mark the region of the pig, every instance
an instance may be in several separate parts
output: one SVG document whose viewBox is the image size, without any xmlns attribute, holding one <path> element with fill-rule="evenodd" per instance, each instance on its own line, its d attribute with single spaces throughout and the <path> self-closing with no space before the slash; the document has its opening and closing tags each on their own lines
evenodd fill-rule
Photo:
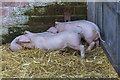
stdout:
<svg viewBox="0 0 120 80">
<path fill-rule="evenodd" d="M 48 32 L 57 33 L 57 29 L 55 27 L 51 27 L 46 31 Z"/>
<path fill-rule="evenodd" d="M 105 41 L 101 39 L 100 32 L 99 28 L 98 27 L 95 23 L 85 20 L 77 20 L 77 21 L 63 22 L 55 22 L 56 26 L 54 27 L 56 28 L 58 32 L 63 32 L 64 31 L 71 30 L 79 32 L 81 36 L 81 38 L 84 38 L 85 39 L 88 44 L 89 42 L 89 46 L 87 50 L 88 51 L 90 51 L 93 47 L 95 44 L 96 42 L 96 47 L 99 47 L 99 37 L 101 41 L 105 42 Z"/>
<path fill-rule="evenodd" d="M 39 35 L 37 32 L 37 34 L 27 31 L 26 31 L 24 35 L 22 36 L 24 37 L 28 37 L 25 39 L 29 39 L 30 40 L 25 40 L 25 43 L 22 37 L 20 36 L 16 39 L 20 41 L 17 42 L 17 45 L 22 46 L 19 48 L 18 49 L 18 50 L 22 48 L 21 47 L 26 46 L 24 47 L 30 48 L 34 48 L 32 47 L 37 48 L 44 49 L 48 49 L 52 50 L 52 49 L 56 50 L 61 49 L 68 47 L 73 48 L 71 49 L 79 50 L 81 54 L 81 58 L 85 58 L 85 56 L 84 45 L 80 44 L 80 40 L 81 40 L 80 36 L 77 32 L 73 31 L 67 31 L 61 32 L 57 34 L 53 34 L 47 35 L 46 34 L 44 35 L 39 33 Z M 13 50 L 14 50 L 13 46 L 11 49 L 13 48 Z M 26 42 L 27 41 L 29 42 Z"/>
</svg>

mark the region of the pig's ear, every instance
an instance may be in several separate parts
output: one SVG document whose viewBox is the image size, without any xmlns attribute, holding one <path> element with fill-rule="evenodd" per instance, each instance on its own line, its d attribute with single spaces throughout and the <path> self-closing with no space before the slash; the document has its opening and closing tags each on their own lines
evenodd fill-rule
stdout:
<svg viewBox="0 0 120 80">
<path fill-rule="evenodd" d="M 18 42 L 30 42 L 31 41 L 30 37 L 26 36 L 27 35 L 22 35 L 18 40 Z"/>
<path fill-rule="evenodd" d="M 32 32 L 29 31 L 25 31 L 24 34 L 28 34 Z"/>
<path fill-rule="evenodd" d="M 56 25 L 62 23 L 60 22 L 55 22 Z"/>
</svg>

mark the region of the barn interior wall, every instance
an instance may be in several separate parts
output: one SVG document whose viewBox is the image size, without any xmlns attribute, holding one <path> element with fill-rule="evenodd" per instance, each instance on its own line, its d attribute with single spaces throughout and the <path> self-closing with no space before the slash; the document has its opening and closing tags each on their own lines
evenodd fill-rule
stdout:
<svg viewBox="0 0 120 80">
<path fill-rule="evenodd" d="M 115 69 L 118 73 L 120 76 L 120 52 L 119 54 L 120 50 L 120 35 L 119 37 L 120 33 L 120 15 L 119 11 L 120 11 L 119 5 L 120 7 L 120 2 L 88 2 L 88 20 L 89 20 L 96 23 L 100 29 L 102 38 L 103 38 L 104 41 L 105 39 L 105 43 L 101 42 L 101 44 L 108 57 L 108 58 Z"/>
</svg>

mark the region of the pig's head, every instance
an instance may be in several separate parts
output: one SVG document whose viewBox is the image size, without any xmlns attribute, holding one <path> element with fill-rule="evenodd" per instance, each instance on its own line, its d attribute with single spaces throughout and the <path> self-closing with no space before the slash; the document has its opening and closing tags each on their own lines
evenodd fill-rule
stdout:
<svg viewBox="0 0 120 80">
<path fill-rule="evenodd" d="M 19 43 L 18 45 L 18 38 L 21 36 L 17 37 L 11 42 L 11 43 L 9 47 L 10 50 L 13 51 L 18 51 L 16 50 L 22 49 L 22 47 Z"/>
<path fill-rule="evenodd" d="M 20 37 L 19 38 L 17 42 L 19 44 L 23 47 L 30 48 L 34 47 L 33 46 L 31 41 L 31 37 L 26 34 L 27 35 L 23 35 Z"/>
<path fill-rule="evenodd" d="M 29 48 L 31 48 L 31 40 L 28 36 L 24 35 L 22 35 L 17 37 L 11 42 L 11 43 L 9 47 L 9 49 L 13 51 L 18 51 L 16 50 L 22 49 L 23 46 Z"/>
<path fill-rule="evenodd" d="M 47 31 L 47 32 L 54 33 L 54 34 L 58 32 L 58 30 L 54 27 L 50 27 Z"/>
<path fill-rule="evenodd" d="M 63 28 L 64 30 L 64 25 L 66 25 L 62 22 L 55 22 L 55 28 L 56 28 L 58 32 L 60 32 L 64 31 Z"/>
</svg>

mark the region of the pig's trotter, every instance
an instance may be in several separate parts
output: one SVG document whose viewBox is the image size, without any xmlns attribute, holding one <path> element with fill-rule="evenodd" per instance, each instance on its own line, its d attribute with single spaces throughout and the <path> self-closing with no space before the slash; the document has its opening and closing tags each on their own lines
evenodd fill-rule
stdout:
<svg viewBox="0 0 120 80">
<path fill-rule="evenodd" d="M 84 45 L 80 45 L 81 57 L 81 58 L 85 58 L 85 56 Z"/>
</svg>

